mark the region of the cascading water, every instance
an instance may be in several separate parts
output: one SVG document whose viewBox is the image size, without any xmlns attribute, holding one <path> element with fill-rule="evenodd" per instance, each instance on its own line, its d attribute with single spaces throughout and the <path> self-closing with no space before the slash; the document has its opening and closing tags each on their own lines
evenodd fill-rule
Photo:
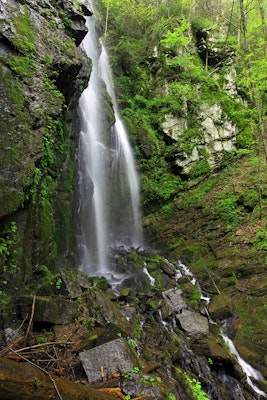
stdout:
<svg viewBox="0 0 267 400">
<path fill-rule="evenodd" d="M 79 110 L 81 122 L 81 129 L 78 154 L 79 170 L 79 221 L 78 250 L 81 270 L 91 276 L 97 275 L 106 277 L 111 281 L 116 280 L 110 269 L 108 255 L 108 247 L 120 245 L 138 247 L 142 242 L 142 232 L 139 205 L 139 187 L 133 154 L 127 137 L 127 133 L 119 113 L 114 92 L 110 67 L 107 53 L 103 45 L 99 42 L 96 34 L 94 17 L 87 17 L 88 33 L 82 43 L 82 47 L 92 62 L 92 71 L 88 87 L 83 93 L 79 102 Z M 110 130 L 111 109 L 109 104 L 112 103 L 115 118 L 115 122 Z"/>
<path fill-rule="evenodd" d="M 242 359 L 234 345 L 233 341 L 229 338 L 225 332 L 226 331 L 227 321 L 225 321 L 223 325 L 224 331 L 221 335 L 228 347 L 230 351 L 236 359 L 246 376 L 248 384 L 258 396 L 258 400 L 259 399 L 267 398 L 267 394 L 263 390 L 259 389 L 253 381 L 263 381 L 264 379 L 263 375 L 244 360 Z M 201 288 L 198 282 L 188 267 L 179 261 L 178 263 L 178 267 L 176 270 L 176 279 L 186 276 L 190 282 L 194 285 L 196 285 L 199 290 L 201 295 L 201 300 L 205 301 L 207 307 L 210 302 L 210 298 L 202 294 Z M 231 388 L 234 387 L 235 399 L 238 400 L 245 400 L 245 397 L 243 396 L 242 389 L 238 382 L 234 380 L 231 376 L 227 375 L 224 371 L 221 371 L 218 376 L 223 383 Z M 164 327 L 170 331 L 173 331 L 172 326 L 176 326 L 172 321 L 172 325 L 168 323 L 162 319 L 162 314 L 161 310 L 158 310 L 160 319 Z M 207 308 L 204 309 L 205 313 L 209 319 L 209 323 L 216 324 L 210 317 Z M 147 275 L 148 273 L 145 266 L 144 271 Z M 167 264 L 170 261 L 165 260 Z"/>
<path fill-rule="evenodd" d="M 246 375 L 248 384 L 252 387 L 255 392 L 261 397 L 259 398 L 267 398 L 267 394 L 263 391 L 258 388 L 252 381 L 252 379 L 256 381 L 262 381 L 265 379 L 264 378 L 260 372 L 254 369 L 251 365 L 246 362 L 241 358 L 232 341 L 226 334 L 222 334 L 222 336 L 225 341 L 229 347 L 229 348 L 231 352 L 236 358 L 239 364 Z"/>
</svg>

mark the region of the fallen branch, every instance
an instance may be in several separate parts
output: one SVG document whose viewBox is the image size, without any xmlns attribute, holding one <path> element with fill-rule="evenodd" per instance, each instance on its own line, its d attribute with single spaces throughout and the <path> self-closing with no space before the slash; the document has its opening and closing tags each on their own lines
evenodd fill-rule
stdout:
<svg viewBox="0 0 267 400">
<path fill-rule="evenodd" d="M 13 343 L 9 345 L 9 347 L 5 347 L 5 348 L 1 350 L 0 354 L 0 358 L 1 357 L 6 355 L 7 352 L 8 354 L 9 348 L 11 348 L 15 346 L 23 340 L 23 337 L 19 337 L 21 338 L 16 339 Z"/>
<path fill-rule="evenodd" d="M 63 400 L 59 392 L 56 384 L 54 379 L 52 377 L 49 372 L 44 369 L 26 358 L 21 355 L 16 351 L 10 348 L 9 349 L 10 351 L 17 355 L 25 361 L 37 368 L 41 371 L 45 373 L 49 378 L 53 384 L 56 392 L 60 400 Z"/>
<path fill-rule="evenodd" d="M 16 352 L 20 352 L 28 350 L 31 350 L 36 348 L 41 347 L 52 345 L 63 345 L 72 344 L 75 342 L 45 342 L 47 343 L 43 343 L 30 346 L 22 348 L 16 350 Z"/>
<path fill-rule="evenodd" d="M 218 294 L 222 294 L 221 293 L 216 284 L 208 269 L 205 267 L 205 269 L 209 276 L 212 282 L 218 293 Z"/>
<path fill-rule="evenodd" d="M 24 345 L 26 345 L 26 343 L 27 343 L 31 333 L 32 326 L 33 320 L 35 309 L 35 301 L 36 299 L 35 294 L 33 297 L 31 310 L 31 314 L 29 322 L 26 333 L 24 339 Z"/>
</svg>

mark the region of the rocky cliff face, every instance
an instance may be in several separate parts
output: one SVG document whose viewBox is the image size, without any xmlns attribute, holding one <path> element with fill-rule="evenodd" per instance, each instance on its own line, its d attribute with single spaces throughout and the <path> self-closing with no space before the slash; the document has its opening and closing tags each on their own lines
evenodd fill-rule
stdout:
<svg viewBox="0 0 267 400">
<path fill-rule="evenodd" d="M 1 115 L 0 128 L 1 132 L 0 175 L 0 221 L 2 234 L 1 243 L 3 247 L 1 266 L 6 284 L 5 290 L 25 281 L 34 272 L 38 272 L 38 266 L 43 264 L 54 270 L 56 258 L 71 246 L 72 219 L 74 195 L 74 179 L 77 124 L 77 104 L 79 95 L 88 82 L 90 71 L 90 65 L 77 47 L 87 32 L 84 16 L 92 14 L 83 6 L 79 6 L 74 2 L 52 1 L 0 1 L 0 95 Z M 6 271 L 9 264 L 14 266 L 12 274 Z M 20 277 L 21 281 L 15 282 Z"/>
<path fill-rule="evenodd" d="M 216 33 L 209 30 L 196 30 L 185 48 L 171 48 L 170 44 L 161 43 L 160 49 L 165 55 L 167 65 L 173 66 L 177 60 L 182 59 L 180 68 L 188 68 L 189 75 L 176 90 L 177 102 L 181 104 L 179 110 L 170 108 L 170 112 L 164 115 L 164 119 L 160 126 L 167 142 L 173 149 L 168 156 L 168 160 L 174 171 L 185 177 L 190 177 L 194 182 L 202 180 L 201 176 L 220 168 L 223 164 L 227 153 L 235 153 L 237 149 L 237 139 L 240 129 L 229 112 L 225 109 L 222 99 L 210 93 L 209 99 L 205 94 L 205 90 L 221 92 L 235 103 L 243 103 L 243 99 L 239 96 L 236 84 L 236 72 L 231 51 L 227 50 L 222 43 L 226 33 L 223 28 Z M 199 57 L 205 64 L 205 68 L 212 67 L 213 85 L 218 86 L 211 89 L 209 81 L 205 89 L 205 83 L 194 81 L 194 77 L 190 78 L 190 73 L 194 75 L 193 68 L 198 68 L 195 60 L 195 66 L 191 65 L 192 59 L 192 54 Z M 163 89 L 155 88 L 162 92 L 162 96 L 169 96 L 174 89 L 173 77 L 166 79 Z M 180 80 L 178 71 L 177 81 Z M 154 59 L 158 59 L 157 53 Z"/>
</svg>

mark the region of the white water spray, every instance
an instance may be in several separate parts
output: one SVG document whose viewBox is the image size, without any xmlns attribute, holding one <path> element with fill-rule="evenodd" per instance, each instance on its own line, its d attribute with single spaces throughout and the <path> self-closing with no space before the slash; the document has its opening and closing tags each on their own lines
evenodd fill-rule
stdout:
<svg viewBox="0 0 267 400">
<path fill-rule="evenodd" d="M 112 281 L 112 272 L 109 265 L 108 252 L 108 247 L 118 245 L 138 247 L 142 242 L 142 232 L 139 205 L 139 187 L 133 154 L 127 137 L 127 133 L 118 111 L 107 52 L 96 36 L 94 21 L 94 17 L 87 17 L 88 33 L 82 43 L 82 47 L 92 61 L 92 71 L 88 87 L 83 93 L 79 102 L 79 110 L 81 122 L 81 128 L 78 157 L 79 167 L 79 221 L 78 250 L 80 261 L 80 269 L 89 275 L 98 275 L 103 276 Z M 110 130 L 110 114 L 111 104 L 114 111 L 115 121 Z"/>
</svg>

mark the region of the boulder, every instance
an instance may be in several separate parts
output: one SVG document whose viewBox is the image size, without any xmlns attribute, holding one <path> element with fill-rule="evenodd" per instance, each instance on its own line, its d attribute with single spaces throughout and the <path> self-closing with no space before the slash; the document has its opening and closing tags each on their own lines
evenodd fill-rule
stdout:
<svg viewBox="0 0 267 400">
<path fill-rule="evenodd" d="M 221 339 L 210 334 L 206 336 L 198 339 L 192 344 L 192 348 L 196 356 L 204 356 L 213 360 L 214 361 L 219 361 L 224 363 L 229 364 L 233 363 L 233 358 L 224 343 Z"/>
<path fill-rule="evenodd" d="M 113 373 L 125 374 L 133 369 L 136 364 L 131 349 L 128 345 L 123 339 L 120 338 L 103 344 L 87 351 L 80 353 L 79 357 L 81 361 L 89 382 L 94 382 L 106 379 Z"/>
<path fill-rule="evenodd" d="M 149 375 L 144 375 L 134 374 L 122 382 L 122 391 L 132 398 L 138 397 L 138 394 L 142 393 L 142 397 L 146 395 L 154 400 L 163 400 L 164 398 L 161 392 L 160 384 L 156 381 L 154 377 Z"/>
<path fill-rule="evenodd" d="M 79 304 L 73 301 L 58 297 L 53 298 L 49 296 L 36 296 L 34 312 L 34 321 L 41 322 L 46 322 L 54 324 L 67 324 L 73 322 L 75 318 L 77 318 L 79 314 Z M 26 297 L 21 298 L 20 305 L 21 303 L 21 311 L 23 318 L 28 314 L 30 316 L 31 312 L 32 297 Z"/>
<path fill-rule="evenodd" d="M 181 314 L 176 314 L 176 318 L 179 323 L 181 327 L 186 333 L 188 335 L 196 338 L 208 335 L 209 331 L 209 326 L 208 319 L 204 316 L 200 315 L 199 313 L 184 309 L 183 309 Z"/>
<path fill-rule="evenodd" d="M 88 289 L 90 286 L 90 284 L 88 276 L 82 273 L 82 272 L 75 269 L 66 269 L 61 271 L 61 275 L 64 282 L 71 298 L 73 299 L 79 297 L 82 293 L 82 288 L 84 288 Z"/>
<path fill-rule="evenodd" d="M 163 292 L 162 291 L 163 300 L 161 305 L 164 318 L 170 315 L 174 312 L 178 312 L 187 307 L 187 306 L 182 297 L 182 290 L 180 289 L 170 289 Z"/>
<path fill-rule="evenodd" d="M 211 317 L 215 320 L 219 320 L 221 321 L 226 319 L 232 316 L 232 308 L 231 301 L 228 296 L 227 296 L 223 294 L 220 294 L 213 297 L 209 306 L 209 313 Z"/>
<path fill-rule="evenodd" d="M 101 326 L 106 326 L 107 323 L 114 328 L 110 330 L 114 333 L 115 336 L 117 331 L 117 333 L 124 333 L 127 337 L 130 332 L 130 325 L 128 321 L 122 314 L 116 304 L 111 301 L 106 294 L 96 288 L 95 288 L 86 294 L 86 300 L 87 308 L 90 312 L 90 316 L 94 318 Z"/>
</svg>

